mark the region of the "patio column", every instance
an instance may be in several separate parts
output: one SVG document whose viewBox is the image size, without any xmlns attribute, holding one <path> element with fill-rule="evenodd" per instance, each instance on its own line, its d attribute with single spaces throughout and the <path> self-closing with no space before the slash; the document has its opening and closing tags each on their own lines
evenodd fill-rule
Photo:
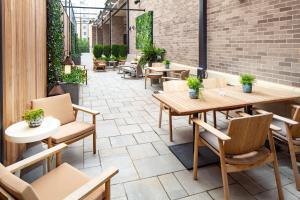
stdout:
<svg viewBox="0 0 300 200">
<path fill-rule="evenodd" d="M 199 0 L 199 67 L 203 67 L 206 71 L 207 67 L 207 0 Z M 201 75 L 201 71 L 199 70 L 198 69 L 197 75 L 199 76 Z"/>
</svg>

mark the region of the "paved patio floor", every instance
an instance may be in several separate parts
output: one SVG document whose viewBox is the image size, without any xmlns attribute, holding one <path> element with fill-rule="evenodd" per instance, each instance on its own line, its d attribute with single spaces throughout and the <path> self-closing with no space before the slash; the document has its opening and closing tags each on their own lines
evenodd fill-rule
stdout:
<svg viewBox="0 0 300 200">
<path fill-rule="evenodd" d="M 100 111 L 102 113 L 97 118 L 97 155 L 92 155 L 92 137 L 71 145 L 63 154 L 63 161 L 68 162 L 93 178 L 107 168 L 113 166 L 117 167 L 120 171 L 112 181 L 112 200 L 158 200 L 171 199 L 196 200 L 223 199 L 223 192 L 220 168 L 217 164 L 199 169 L 198 181 L 194 181 L 192 177 L 192 171 L 188 171 L 168 149 L 168 145 L 192 141 L 192 126 L 188 125 L 188 117 L 174 117 L 174 143 L 168 142 L 168 127 L 166 112 L 163 117 L 163 127 L 158 129 L 158 121 L 159 103 L 152 97 L 153 89 L 144 90 L 144 79 L 124 79 L 115 71 L 100 72 L 96 73 L 89 69 L 88 76 L 88 85 L 82 87 L 81 98 L 81 105 Z M 231 199 L 277 199 L 277 193 L 273 170 L 269 165 L 242 173 L 234 173 L 230 175 L 230 193 Z M 279 154 L 281 177 L 286 199 L 300 199 L 300 193 L 296 190 L 287 152 Z M 85 54 L 82 58 L 83 62 L 91 69 L 91 55 Z M 79 120 L 91 121 L 91 117 L 80 113 Z M 220 114 L 219 119 L 224 122 L 224 117 Z"/>
</svg>

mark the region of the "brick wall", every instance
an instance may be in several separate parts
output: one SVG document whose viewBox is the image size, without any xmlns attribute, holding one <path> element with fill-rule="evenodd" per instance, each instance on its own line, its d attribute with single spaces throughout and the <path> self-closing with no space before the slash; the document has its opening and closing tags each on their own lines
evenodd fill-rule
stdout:
<svg viewBox="0 0 300 200">
<path fill-rule="evenodd" d="M 91 36 L 91 47 L 93 48 L 97 43 L 96 39 L 98 38 L 96 37 L 97 31 L 97 27 L 95 26 L 91 26 L 92 30 L 91 28 L 92 32 L 91 30 L 92 33 L 91 34 L 92 38 Z"/>
<path fill-rule="evenodd" d="M 118 16 L 114 16 L 113 18 L 112 16 L 112 44 L 124 44 L 123 41 L 124 34 L 126 33 L 125 18 L 125 17 Z"/>
<path fill-rule="evenodd" d="M 256 75 L 258 79 L 294 86 L 300 87 L 300 0 L 239 0 L 208 0 L 208 59 L 209 69 L 235 74 L 250 72 Z"/>
<path fill-rule="evenodd" d="M 98 28 L 97 33 L 98 34 L 97 37 L 97 44 L 101 44 L 102 46 L 103 42 L 103 29 L 102 28 Z"/>
<path fill-rule="evenodd" d="M 154 42 L 157 47 L 165 48 L 167 51 L 167 56 L 171 61 L 185 64 L 193 66 L 197 66 L 198 60 L 198 32 L 199 0 L 188 0 L 190 1 L 182 0 L 158 0 L 154 1 L 146 0 L 142 0 L 139 5 L 134 5 L 134 0 L 130 0 L 130 8 L 138 8 L 145 9 L 148 11 L 154 11 Z M 138 52 L 135 48 L 135 30 L 130 32 L 130 52 Z M 144 12 L 130 12 L 130 25 L 136 26 L 135 22 L 135 18 Z"/>
<path fill-rule="evenodd" d="M 300 0 L 208 0 L 208 69 L 234 74 L 238 74 L 249 72 L 254 74 L 260 79 L 287 85 L 300 87 Z M 171 61 L 192 66 L 197 66 L 198 62 L 198 26 L 199 0 L 184 1 L 160 0 L 155 1 L 145 0 L 141 0 L 141 4 L 135 5 L 134 0 L 130 0 L 130 8 L 140 8 L 154 11 L 154 42 L 157 47 L 162 47 L 166 49 L 168 53 L 168 57 Z M 138 52 L 135 48 L 135 30 L 130 32 L 130 52 Z M 130 12 L 130 26 L 135 25 L 135 18 L 144 12 Z"/>
</svg>

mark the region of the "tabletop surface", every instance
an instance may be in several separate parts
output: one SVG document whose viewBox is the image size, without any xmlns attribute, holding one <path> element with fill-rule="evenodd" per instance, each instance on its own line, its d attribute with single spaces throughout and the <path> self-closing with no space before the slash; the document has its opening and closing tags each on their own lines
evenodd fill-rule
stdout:
<svg viewBox="0 0 300 200">
<path fill-rule="evenodd" d="M 40 141 L 47 138 L 52 134 L 55 133 L 60 126 L 60 122 L 58 119 L 51 117 L 45 117 L 41 126 L 34 128 L 29 128 L 28 124 L 24 121 L 19 122 L 12 125 L 8 127 L 5 131 L 5 139 L 10 142 L 17 143 L 28 143 L 33 142 Z"/>
<path fill-rule="evenodd" d="M 261 103 L 268 103 L 284 101 L 288 100 L 292 100 L 300 98 L 300 95 L 295 93 L 289 92 L 283 90 L 279 90 L 254 86 L 252 93 L 242 93 L 242 86 L 227 86 L 229 87 L 210 89 L 202 89 L 202 96 L 198 99 L 191 99 L 188 94 L 188 92 L 173 92 L 167 93 L 153 94 L 154 97 L 171 108 L 179 114 L 190 114 L 203 112 L 213 110 L 220 110 L 230 108 L 235 108 L 250 105 Z"/>
</svg>

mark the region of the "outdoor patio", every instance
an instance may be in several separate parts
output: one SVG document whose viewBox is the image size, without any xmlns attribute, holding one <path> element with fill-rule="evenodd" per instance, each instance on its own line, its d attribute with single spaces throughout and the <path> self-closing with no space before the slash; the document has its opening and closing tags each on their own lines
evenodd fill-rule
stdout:
<svg viewBox="0 0 300 200">
<path fill-rule="evenodd" d="M 188 171 L 170 151 L 167 146 L 177 143 L 184 143 L 192 141 L 192 126 L 187 124 L 187 117 L 177 117 L 173 120 L 174 132 L 174 143 L 169 142 L 167 119 L 167 114 L 163 115 L 163 129 L 158 129 L 158 122 L 159 102 L 152 97 L 154 88 L 144 89 L 143 84 L 143 79 L 124 79 L 115 71 L 110 70 L 104 73 L 96 73 L 92 71 L 92 55 L 84 54 L 81 61 L 89 67 L 88 76 L 88 85 L 82 87 L 81 96 L 81 105 L 97 110 L 101 113 L 97 118 L 97 155 L 92 155 L 92 137 L 71 145 L 63 153 L 63 162 L 67 162 L 92 177 L 100 174 L 102 170 L 112 166 L 119 168 L 119 172 L 112 180 L 112 199 L 117 200 L 144 200 L 183 199 L 187 200 L 206 199 L 223 199 L 222 178 L 219 165 L 215 165 L 199 168 L 198 181 L 194 181 L 192 171 Z M 277 192 L 273 170 L 269 165 L 260 168 L 240 173 L 231 173 L 229 178 L 231 199 L 277 199 Z M 300 199 L 300 193 L 296 190 L 289 160 L 289 153 L 283 149 L 278 155 L 280 163 L 281 178 L 286 199 Z M 223 126 L 226 120 L 224 115 L 218 114 L 219 126 Z M 90 121 L 89 116 L 80 114 L 78 120 Z"/>
</svg>

